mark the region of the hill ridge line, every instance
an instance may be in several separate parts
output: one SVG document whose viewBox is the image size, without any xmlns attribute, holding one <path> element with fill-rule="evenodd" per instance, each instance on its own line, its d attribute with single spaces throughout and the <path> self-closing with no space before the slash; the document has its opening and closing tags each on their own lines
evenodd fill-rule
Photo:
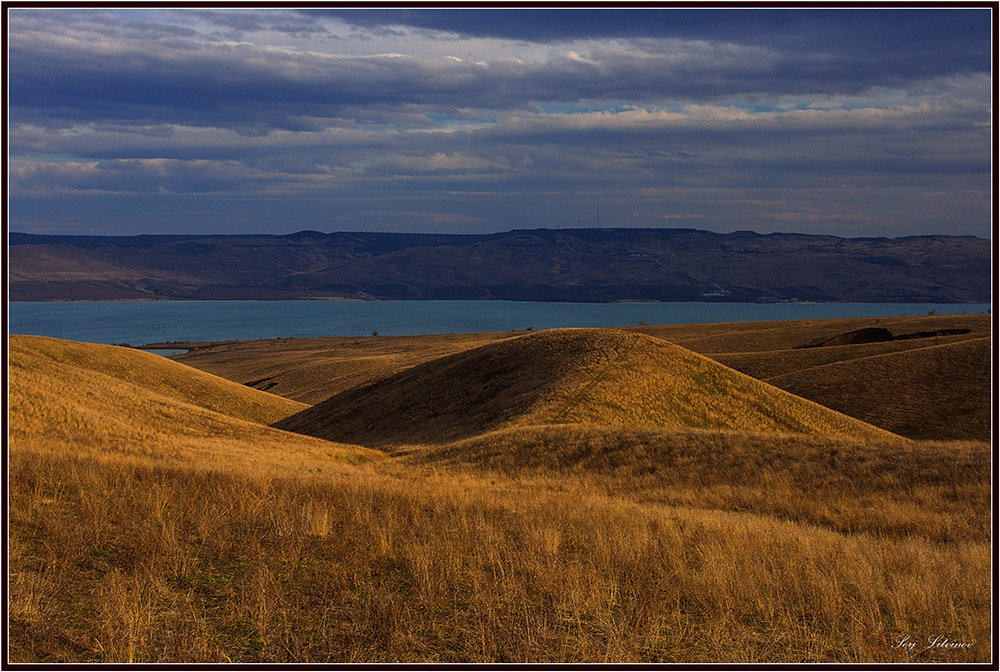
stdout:
<svg viewBox="0 0 1000 672">
<path fill-rule="evenodd" d="M 234 418 L 258 422 L 249 418 L 263 412 L 270 417 L 281 407 L 283 413 L 292 414 L 309 408 L 308 404 L 246 386 L 234 381 L 141 349 L 68 340 L 44 336 L 15 334 L 7 337 L 12 366 L 17 357 L 23 356 L 41 359 L 58 368 L 67 371 L 76 370 L 120 384 L 179 403 L 185 403 Z M 229 399 L 226 411 L 218 405 L 223 397 Z"/>
<path fill-rule="evenodd" d="M 953 347 L 957 345 L 991 340 L 990 335 L 960 340 L 954 342 L 938 344 L 861 357 L 837 361 L 798 369 L 792 372 L 766 378 L 760 379 L 773 385 L 772 381 L 789 376 L 795 376 L 807 372 L 828 368 L 874 360 L 882 358 L 899 356 L 938 348 Z"/>
</svg>

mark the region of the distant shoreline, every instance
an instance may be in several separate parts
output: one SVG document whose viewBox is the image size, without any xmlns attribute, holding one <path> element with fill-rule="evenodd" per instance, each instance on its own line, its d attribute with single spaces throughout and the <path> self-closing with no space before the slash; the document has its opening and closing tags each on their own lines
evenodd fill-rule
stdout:
<svg viewBox="0 0 1000 672">
<path fill-rule="evenodd" d="M 635 325 L 758 322 L 836 318 L 870 318 L 968 314 L 989 318 L 991 304 L 899 303 L 735 303 L 707 302 L 591 303 L 504 301 L 356 301 L 334 302 L 306 301 L 186 301 L 9 303 L 9 333 L 34 334 L 66 339 L 113 344 L 161 344 L 319 336 L 364 337 L 443 333 L 476 333 L 575 327 L 619 327 Z"/>
</svg>

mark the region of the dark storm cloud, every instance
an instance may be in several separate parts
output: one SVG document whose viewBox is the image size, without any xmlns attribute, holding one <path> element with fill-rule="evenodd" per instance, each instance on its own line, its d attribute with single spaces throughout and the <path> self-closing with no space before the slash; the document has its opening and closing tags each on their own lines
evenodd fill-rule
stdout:
<svg viewBox="0 0 1000 672">
<path fill-rule="evenodd" d="M 959 69 L 982 70 L 989 68 L 989 34 L 982 29 L 989 21 L 989 11 L 985 9 L 822 10 L 780 9 L 580 9 L 569 11 L 550 9 L 388 10 L 300 10 L 315 18 L 333 16 L 366 28 L 400 25 L 450 32 L 465 36 L 490 37 L 539 42 L 592 38 L 673 38 L 722 41 L 751 44 L 809 52 L 821 51 L 841 61 L 877 56 L 893 58 L 894 62 L 910 64 L 910 74 L 927 75 Z"/>
<path fill-rule="evenodd" d="M 806 43 L 817 38 L 862 45 L 874 36 L 886 40 L 911 40 L 918 37 L 943 40 L 982 39 L 981 26 L 986 10 L 915 9 L 846 11 L 842 9 L 754 9 L 722 8 L 683 9 L 461 9 L 378 9 L 302 9 L 300 13 L 317 19 L 335 16 L 350 23 L 370 28 L 381 26 L 410 26 L 450 32 L 465 36 L 508 38 L 534 42 L 599 37 L 672 37 L 776 43 Z"/>
<path fill-rule="evenodd" d="M 461 108 L 508 110 L 540 104 L 618 99 L 640 104 L 667 99 L 710 100 L 739 95 L 749 99 L 790 94 L 835 95 L 856 94 L 872 87 L 905 87 L 918 78 L 977 69 L 973 59 L 964 59 L 962 53 L 976 54 L 980 71 L 989 68 L 978 40 L 957 40 L 966 22 L 946 21 L 953 13 L 930 13 L 922 22 L 900 21 L 902 34 L 923 36 L 905 49 L 893 48 L 893 28 L 886 39 L 860 40 L 866 44 L 886 45 L 877 60 L 866 59 L 852 41 L 831 51 L 766 45 L 764 39 L 729 42 L 638 41 L 623 48 L 596 47 L 582 55 L 558 53 L 536 62 L 499 58 L 484 62 L 409 56 L 330 56 L 238 44 L 145 38 L 186 35 L 182 27 L 126 20 L 114 24 L 114 42 L 85 39 L 63 30 L 57 39 L 45 39 L 47 34 L 14 32 L 9 61 L 13 120 L 56 126 L 91 120 L 124 120 L 144 124 L 160 122 L 238 127 L 251 134 L 278 128 L 309 130 L 323 117 L 345 116 L 367 121 L 364 114 L 413 105 L 449 115 Z M 211 22 L 239 30 L 291 30 L 312 34 L 326 31 L 310 20 L 278 19 L 260 14 L 210 13 Z M 643 34 L 665 33 L 687 37 L 710 32 L 704 14 L 660 12 L 651 15 L 668 17 L 645 22 L 633 17 L 627 24 Z M 592 13 L 584 12 L 512 13 L 546 23 L 560 16 L 568 17 L 564 35 L 575 25 L 597 31 L 607 22 L 612 35 L 622 32 L 621 21 L 603 21 L 629 12 Z M 783 35 L 780 25 L 810 26 L 809 39 L 824 44 L 821 18 L 838 28 L 859 23 L 858 19 L 833 21 L 837 14 L 800 17 L 794 12 L 775 12 L 790 19 L 768 26 L 769 34 Z M 740 22 L 725 12 L 709 12 L 723 35 Z M 946 30 L 929 31 L 930 14 L 940 19 Z M 508 16 L 506 12 L 472 13 L 478 16 Z M 385 23 L 394 13 L 373 12 Z M 510 25 L 534 26 L 522 17 Z M 463 21 L 478 26 L 472 16 Z"/>
<path fill-rule="evenodd" d="M 453 113 L 460 108 L 515 109 L 535 104 L 600 99 L 645 101 L 667 97 L 699 97 L 764 90 L 771 56 L 728 47 L 700 47 L 678 54 L 598 51 L 582 61 L 561 54 L 541 63 L 500 60 L 485 64 L 403 56 L 327 57 L 251 49 L 241 45 L 221 45 L 111 50 L 83 47 L 76 49 L 36 42 L 18 46 L 11 52 L 11 97 L 16 119 L 42 123 L 78 123 L 82 120 L 127 120 L 140 123 L 161 121 L 252 127 L 260 125 L 306 130 L 310 126 L 302 118 L 347 115 L 360 118 L 378 109 L 420 104 L 435 112 Z M 788 92 L 836 87 L 830 82 L 786 83 Z"/>
<path fill-rule="evenodd" d="M 763 11 L 333 10 L 18 10 L 9 15 L 11 212 L 29 227 L 84 231 L 173 230 L 290 231 L 301 229 L 497 230 L 521 226 L 592 225 L 592 200 L 600 192 L 609 226 L 692 225 L 711 229 L 806 230 L 856 234 L 858 224 L 885 232 L 973 231 L 988 234 L 990 143 L 989 12 L 980 11 Z"/>
</svg>

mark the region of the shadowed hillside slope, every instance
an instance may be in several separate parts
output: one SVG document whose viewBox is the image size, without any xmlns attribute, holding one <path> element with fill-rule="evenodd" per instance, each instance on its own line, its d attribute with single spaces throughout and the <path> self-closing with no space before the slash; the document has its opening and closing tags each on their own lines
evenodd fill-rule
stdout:
<svg viewBox="0 0 1000 672">
<path fill-rule="evenodd" d="M 506 427 L 571 423 L 628 426 L 645 425 L 824 434 L 863 437 L 887 437 L 881 430 L 786 393 L 670 343 L 641 334 L 605 329 L 560 329 L 510 339 L 419 365 L 375 384 L 346 391 L 278 423 L 274 426 L 333 440 L 376 446 L 447 441 Z"/>
<path fill-rule="evenodd" d="M 213 467 L 274 467 L 293 472 L 314 471 L 330 461 L 359 461 L 379 456 L 375 452 L 354 446 L 342 446 L 273 429 L 265 425 L 301 409 L 304 405 L 223 380 L 152 354 L 124 348 L 29 336 L 10 336 L 8 425 L 11 449 L 64 454 L 87 453 L 109 458 Z"/>
<path fill-rule="evenodd" d="M 990 338 L 979 338 L 965 341 L 823 365 L 768 379 L 771 384 L 857 418 L 910 438 L 946 438 L 988 440 L 990 436 Z"/>
</svg>

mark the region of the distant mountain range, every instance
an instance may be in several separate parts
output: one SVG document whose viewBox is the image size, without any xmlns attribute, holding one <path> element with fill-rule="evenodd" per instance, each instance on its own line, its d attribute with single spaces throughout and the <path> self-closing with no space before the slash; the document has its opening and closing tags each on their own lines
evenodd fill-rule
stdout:
<svg viewBox="0 0 1000 672">
<path fill-rule="evenodd" d="M 847 238 L 801 234 L 738 232 L 723 234 L 690 229 L 535 229 L 483 235 L 464 235 L 305 231 L 288 235 L 228 235 L 56 236 L 10 233 L 8 252 L 9 301 L 157 299 L 443 299 L 565 301 L 684 301 L 989 302 L 990 294 L 991 241 L 970 236 L 915 236 L 896 238 Z"/>
</svg>

